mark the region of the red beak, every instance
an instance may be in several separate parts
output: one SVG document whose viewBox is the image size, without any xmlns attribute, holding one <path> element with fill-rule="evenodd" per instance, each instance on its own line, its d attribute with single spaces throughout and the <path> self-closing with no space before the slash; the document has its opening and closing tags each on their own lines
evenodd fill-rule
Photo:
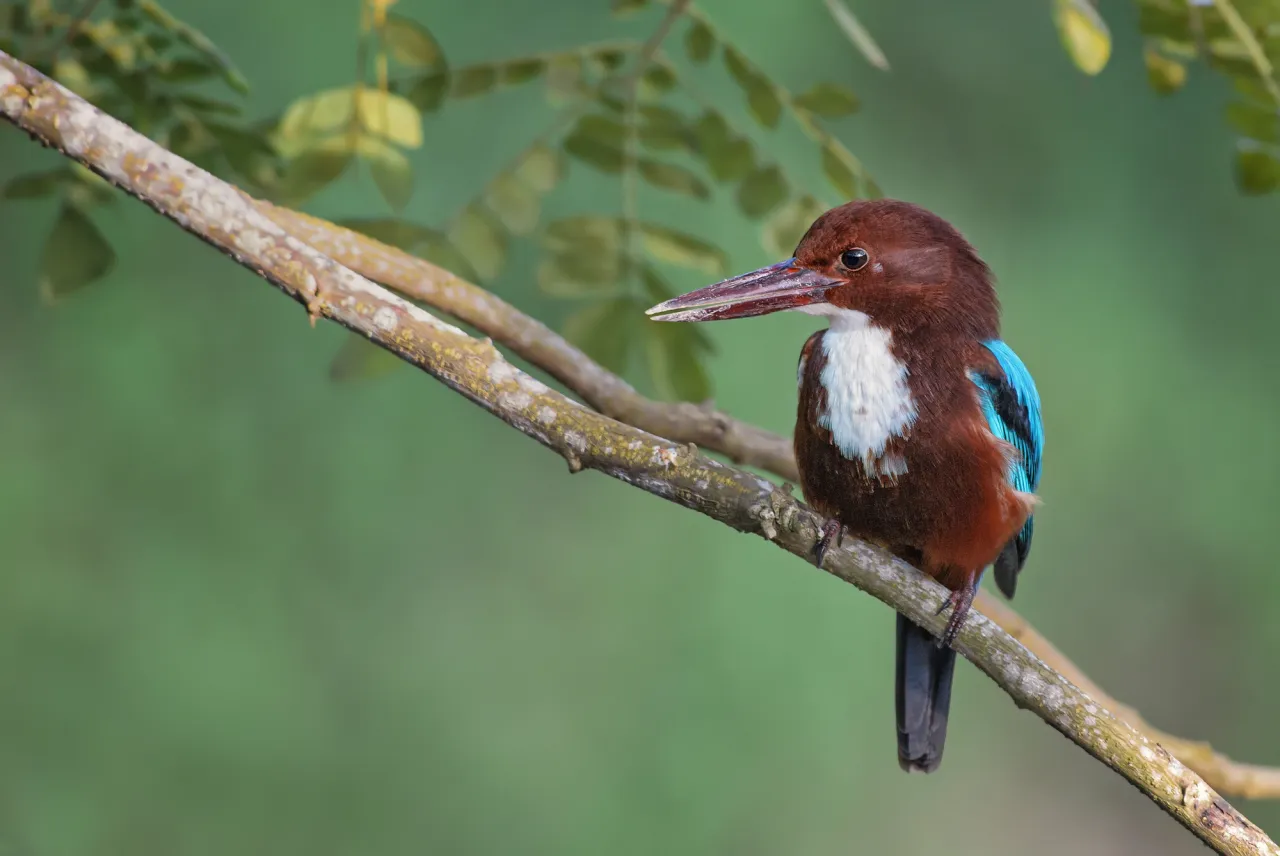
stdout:
<svg viewBox="0 0 1280 856">
<path fill-rule="evenodd" d="M 711 285 L 661 303 L 647 310 L 646 314 L 656 321 L 692 321 L 696 322 L 750 317 L 822 302 L 827 290 L 844 283 L 801 266 L 793 258 L 782 262 Z"/>
</svg>

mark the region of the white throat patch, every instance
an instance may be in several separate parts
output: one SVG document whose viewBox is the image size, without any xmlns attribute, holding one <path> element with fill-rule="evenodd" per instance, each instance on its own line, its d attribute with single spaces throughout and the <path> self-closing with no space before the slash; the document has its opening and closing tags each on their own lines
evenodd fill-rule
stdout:
<svg viewBox="0 0 1280 856">
<path fill-rule="evenodd" d="M 890 331 L 871 323 L 869 317 L 863 313 L 820 304 L 801 308 L 809 313 L 830 316 L 830 327 L 821 340 L 826 361 L 819 378 L 826 391 L 826 405 L 819 419 L 820 425 L 830 431 L 835 445 L 847 459 L 860 460 L 868 476 L 898 476 L 907 473 L 906 461 L 899 455 L 884 455 L 889 439 L 904 436 L 917 417 L 917 410 L 907 382 L 908 368 L 892 354 Z"/>
</svg>

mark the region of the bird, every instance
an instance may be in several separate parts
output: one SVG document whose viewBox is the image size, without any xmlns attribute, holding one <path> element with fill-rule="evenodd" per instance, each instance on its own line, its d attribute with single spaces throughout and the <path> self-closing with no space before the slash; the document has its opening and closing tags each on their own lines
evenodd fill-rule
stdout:
<svg viewBox="0 0 1280 856">
<path fill-rule="evenodd" d="M 821 214 L 803 235 L 791 258 L 670 299 L 646 310 L 652 321 L 703 322 L 743 318 L 790 310 L 827 318 L 827 327 L 812 334 L 802 346 L 797 368 L 798 402 L 793 444 L 804 500 L 826 518 L 813 555 L 818 568 L 847 534 L 880 546 L 937 580 L 950 592 L 937 614 L 953 611 L 939 639 L 899 613 L 896 626 L 895 704 L 899 765 L 904 771 L 931 773 L 939 768 L 945 743 L 956 654 L 953 646 L 987 568 L 994 566 L 995 585 L 1011 600 L 1031 547 L 1044 441 L 1039 392 L 1025 364 L 1000 336 L 1000 307 L 991 270 L 955 225 L 919 205 L 893 198 L 853 201 Z"/>
</svg>

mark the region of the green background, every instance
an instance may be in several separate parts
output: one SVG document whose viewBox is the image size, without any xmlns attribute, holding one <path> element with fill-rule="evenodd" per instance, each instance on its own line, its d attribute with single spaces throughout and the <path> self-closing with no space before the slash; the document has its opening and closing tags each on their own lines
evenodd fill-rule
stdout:
<svg viewBox="0 0 1280 856">
<path fill-rule="evenodd" d="M 134 202 L 97 217 L 122 257 L 110 279 L 51 311 L 35 294 L 38 247 L 56 212 L 50 202 L 0 208 L 0 852 L 18 854 L 493 854 L 1202 853 L 1201 846 L 1130 787 L 1024 711 L 967 663 L 960 664 L 945 764 L 937 775 L 906 777 L 896 767 L 892 714 L 893 613 L 864 595 L 762 544 L 595 473 L 569 477 L 563 462 L 424 376 L 405 370 L 368 384 L 333 385 L 325 369 L 344 332 L 309 328 L 301 308 Z M 1203 69 L 1171 100 L 1148 91 L 1131 4 L 1103 3 L 1117 50 L 1100 78 L 1083 77 L 1060 50 L 1046 2 L 890 0 L 855 4 L 894 65 L 890 75 L 871 70 L 830 22 L 821 4 L 707 0 L 701 6 L 752 59 L 795 90 L 827 78 L 854 86 L 865 109 L 832 126 L 891 195 L 921 203 L 954 221 L 999 274 L 1006 336 L 1034 372 L 1045 403 L 1047 445 L 1036 541 L 1015 605 L 1095 679 L 1162 727 L 1254 762 L 1279 764 L 1275 537 L 1280 488 L 1275 199 L 1242 199 L 1232 187 L 1224 84 Z M 255 116 L 353 76 L 357 4 L 335 0 L 175 0 L 169 6 L 225 47 L 253 83 Z M 659 12 L 616 23 L 603 0 L 401 2 L 396 9 L 431 26 L 456 65 L 650 32 Z M 440 223 L 545 124 L 549 110 L 533 88 L 456 105 L 428 118 L 411 217 Z M 712 326 L 717 404 L 780 432 L 793 420 L 795 355 L 815 319 L 782 316 Z M 697 229 L 730 249 L 735 270 L 771 262 L 727 195 L 707 209 L 646 189 L 643 216 Z M 526 246 L 495 288 L 522 309 L 556 322 L 571 308 L 536 294 L 535 255 Z M 552 214 L 617 210 L 617 186 L 576 167 Z M 327 217 L 385 214 L 368 179 L 345 179 L 309 208 Z M 0 132 L 0 178 L 58 162 L 14 131 Z M 826 194 L 811 143 L 789 129 L 760 137 Z M 1280 833 L 1280 803 L 1238 803 L 1253 820 Z M 740 98 L 719 72 L 703 85 L 716 99 Z"/>
</svg>

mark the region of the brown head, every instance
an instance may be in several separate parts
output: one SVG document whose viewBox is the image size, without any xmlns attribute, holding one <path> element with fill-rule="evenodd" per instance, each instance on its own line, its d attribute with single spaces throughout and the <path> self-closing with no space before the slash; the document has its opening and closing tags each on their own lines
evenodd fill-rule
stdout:
<svg viewBox="0 0 1280 856">
<path fill-rule="evenodd" d="M 648 314 L 657 321 L 707 321 L 755 316 L 788 309 L 823 315 L 838 315 L 842 309 L 867 315 L 873 323 L 902 334 L 927 329 L 930 335 L 949 333 L 981 339 L 997 337 L 999 308 L 989 269 L 961 234 L 944 219 L 916 205 L 896 200 L 851 201 L 820 216 L 803 236 L 792 259 L 685 294 L 649 309 Z"/>
</svg>

